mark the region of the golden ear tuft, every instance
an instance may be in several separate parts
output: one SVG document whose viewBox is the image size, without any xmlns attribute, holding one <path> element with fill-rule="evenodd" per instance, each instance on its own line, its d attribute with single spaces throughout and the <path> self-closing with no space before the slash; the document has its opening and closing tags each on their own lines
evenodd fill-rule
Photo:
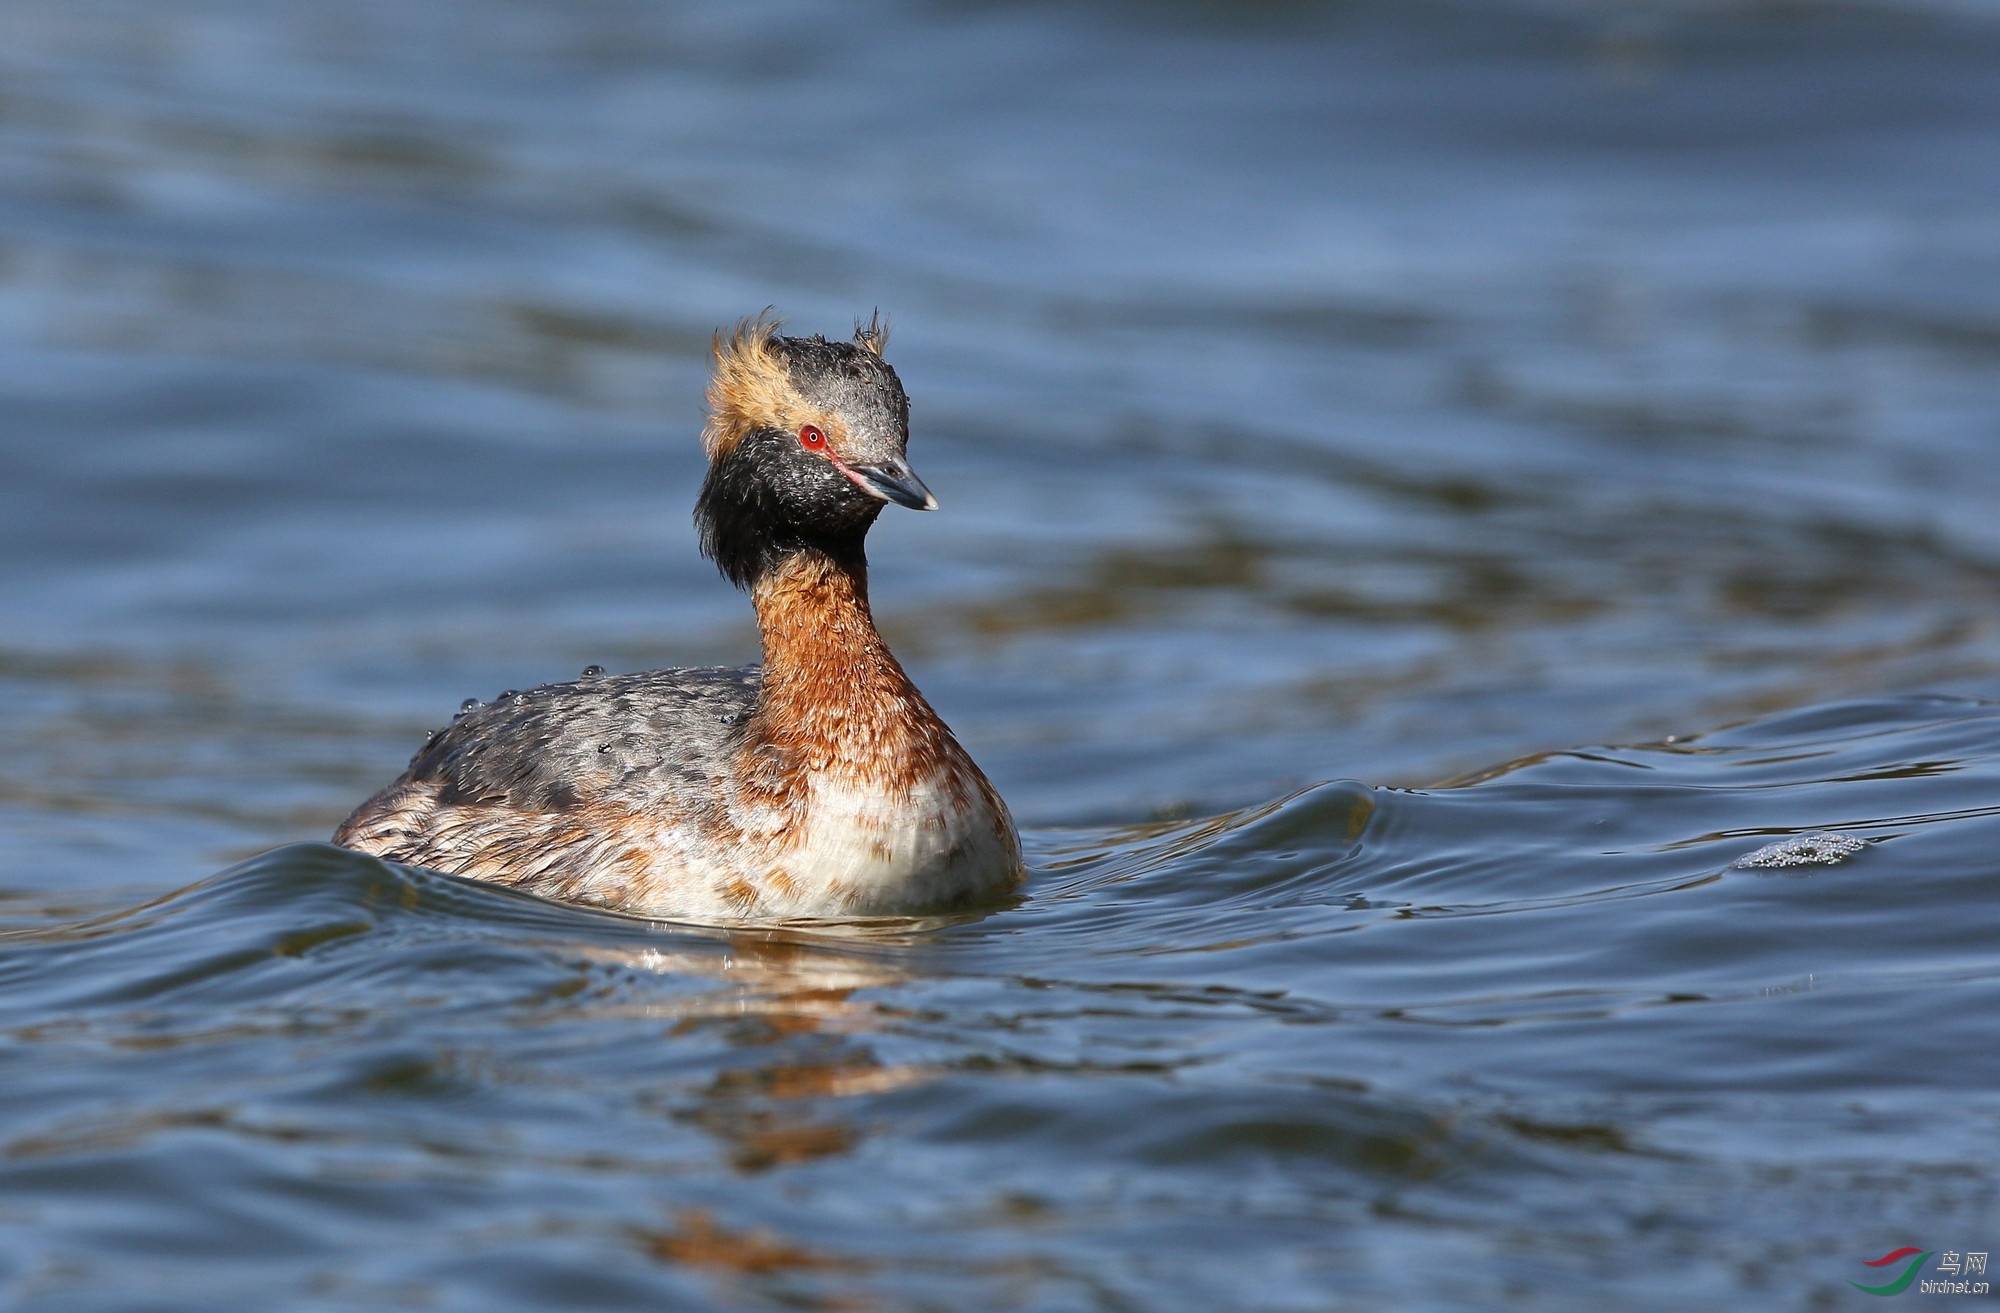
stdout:
<svg viewBox="0 0 2000 1313">
<path fill-rule="evenodd" d="M 869 321 L 864 325 L 857 320 L 853 340 L 855 345 L 881 359 L 886 347 L 890 325 L 888 320 L 877 309 L 872 311 Z"/>
<path fill-rule="evenodd" d="M 713 370 L 707 391 L 707 419 L 702 432 L 703 447 L 711 460 L 730 451 L 744 435 L 761 426 L 782 422 L 796 400 L 785 363 L 771 343 L 782 323 L 769 306 L 757 315 L 739 322 L 727 336 L 718 331 L 712 342 Z"/>
</svg>

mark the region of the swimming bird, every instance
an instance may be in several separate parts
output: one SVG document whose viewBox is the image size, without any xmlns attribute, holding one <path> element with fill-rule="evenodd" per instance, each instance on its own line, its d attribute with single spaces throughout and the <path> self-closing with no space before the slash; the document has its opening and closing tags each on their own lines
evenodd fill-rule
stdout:
<svg viewBox="0 0 2000 1313">
<path fill-rule="evenodd" d="M 1005 803 L 885 646 L 870 613 L 864 536 L 886 505 L 933 510 L 937 501 L 907 463 L 909 399 L 884 355 L 886 328 L 874 317 L 847 341 L 779 336 L 779 323 L 763 315 L 716 336 L 703 442 L 710 463 L 694 511 L 703 553 L 752 599 L 761 635 L 762 667 L 660 670 L 611 676 L 593 666 L 581 677 L 469 704 L 418 751 L 401 777 L 359 807 L 334 834 L 334 843 L 382 857 L 579 902 L 668 918 L 723 920 L 904 914 L 977 906 L 1004 897 L 1023 876 L 1018 836 Z"/>
</svg>

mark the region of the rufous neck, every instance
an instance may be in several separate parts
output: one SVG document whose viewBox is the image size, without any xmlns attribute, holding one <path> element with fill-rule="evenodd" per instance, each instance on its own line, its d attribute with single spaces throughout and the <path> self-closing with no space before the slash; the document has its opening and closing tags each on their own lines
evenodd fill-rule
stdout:
<svg viewBox="0 0 2000 1313">
<path fill-rule="evenodd" d="M 876 629 L 869 606 L 865 560 L 858 555 L 846 557 L 817 549 L 803 549 L 780 560 L 755 581 L 751 591 L 762 638 L 766 687 L 806 680 L 822 696 L 835 695 L 839 689 L 868 684 L 872 674 L 893 672 L 899 682 L 903 675 Z"/>
<path fill-rule="evenodd" d="M 753 735 L 792 767 L 844 777 L 851 786 L 887 796 L 945 769 L 964 788 L 991 789 L 882 641 L 869 611 L 865 565 L 858 552 L 848 557 L 808 550 L 788 556 L 755 582 L 752 592 L 762 633 L 765 662 Z"/>
</svg>

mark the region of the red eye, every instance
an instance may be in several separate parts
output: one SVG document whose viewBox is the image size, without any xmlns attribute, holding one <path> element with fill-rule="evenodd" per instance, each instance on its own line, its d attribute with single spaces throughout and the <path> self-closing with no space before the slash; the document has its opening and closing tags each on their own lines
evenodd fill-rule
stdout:
<svg viewBox="0 0 2000 1313">
<path fill-rule="evenodd" d="M 824 448 L 826 444 L 826 438 L 821 429 L 812 425 L 805 425 L 799 431 L 799 439 L 802 445 L 808 449 L 819 450 Z"/>
</svg>

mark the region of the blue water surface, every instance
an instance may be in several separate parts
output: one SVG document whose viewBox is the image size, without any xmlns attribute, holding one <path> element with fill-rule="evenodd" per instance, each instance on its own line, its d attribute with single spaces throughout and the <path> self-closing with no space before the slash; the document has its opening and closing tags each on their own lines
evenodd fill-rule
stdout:
<svg viewBox="0 0 2000 1313">
<path fill-rule="evenodd" d="M 1863 1307 L 1895 1248 L 1985 1253 L 1999 1237 L 2000 843 L 2000 18 L 1974 0 L 1850 3 L 884 4 L 14 0 L 0 11 L 0 1171 L 0 1305 L 29 1311 L 499 1309 L 1548 1310 Z M 874 601 L 890 642 L 1015 808 L 1034 868 L 1020 904 L 974 918 L 732 930 L 641 922 L 372 861 L 320 842 L 465 698 L 611 668 L 749 660 L 748 607 L 698 558 L 689 521 L 709 335 L 771 304 L 799 331 L 840 333 L 879 306 L 914 403 L 912 457 L 944 512 L 886 516 L 871 539 Z"/>
</svg>

